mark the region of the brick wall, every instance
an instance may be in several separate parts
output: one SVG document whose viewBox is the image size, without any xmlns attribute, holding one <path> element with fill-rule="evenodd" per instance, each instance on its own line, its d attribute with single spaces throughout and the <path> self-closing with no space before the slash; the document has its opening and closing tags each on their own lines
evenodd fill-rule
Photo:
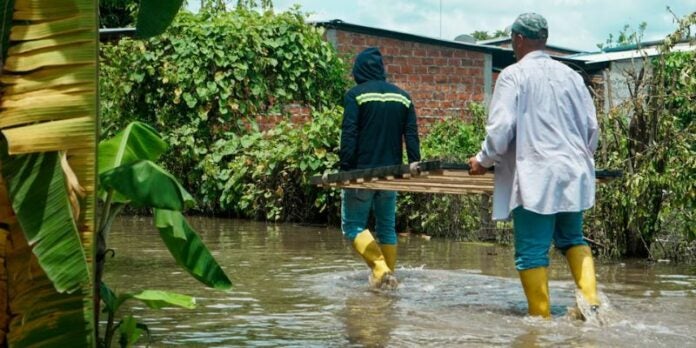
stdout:
<svg viewBox="0 0 696 348">
<path fill-rule="evenodd" d="M 422 43 L 379 36 L 333 29 L 333 33 L 325 38 L 333 43 L 340 54 L 348 59 L 351 67 L 356 54 L 368 47 L 378 47 L 383 56 L 388 81 L 400 87 L 410 94 L 416 108 L 420 134 L 426 133 L 433 122 L 444 118 L 453 117 L 468 118 L 467 106 L 470 101 L 484 102 L 485 98 L 485 54 L 481 52 Z M 296 105 L 284 110 L 290 114 L 291 122 L 305 122 L 310 119 L 309 109 Z M 271 128 L 286 116 L 277 115 L 257 116 L 257 122 L 262 130 Z"/>
<path fill-rule="evenodd" d="M 351 59 L 351 65 L 356 54 L 368 47 L 378 47 L 383 55 L 388 80 L 411 94 L 418 116 L 420 133 L 425 133 L 432 122 L 447 117 L 467 117 L 467 104 L 472 101 L 483 102 L 485 97 L 484 82 L 484 53 L 462 49 L 446 47 L 359 33 L 337 30 L 332 38 L 338 51 Z"/>
<path fill-rule="evenodd" d="M 277 114 L 261 115 L 256 117 L 256 122 L 258 125 L 260 130 L 267 130 L 272 128 L 279 123 L 284 120 L 288 121 L 294 124 L 299 124 L 307 122 L 311 120 L 311 111 L 309 107 L 296 104 L 285 106 L 285 115 Z"/>
</svg>

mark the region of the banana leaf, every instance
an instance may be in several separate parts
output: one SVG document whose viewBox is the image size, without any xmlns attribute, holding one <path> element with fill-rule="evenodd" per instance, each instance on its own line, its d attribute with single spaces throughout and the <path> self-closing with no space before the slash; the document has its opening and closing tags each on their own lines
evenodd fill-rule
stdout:
<svg viewBox="0 0 696 348">
<path fill-rule="evenodd" d="M 99 155 L 98 166 L 100 174 L 124 164 L 135 162 L 139 160 L 148 160 L 156 162 L 163 153 L 167 150 L 168 146 L 162 139 L 154 128 L 147 124 L 138 121 L 128 124 L 125 128 L 112 138 L 100 142 L 98 150 Z"/>
<path fill-rule="evenodd" d="M 142 160 L 136 162 L 125 164 L 100 174 L 100 181 L 104 190 L 113 190 L 124 196 L 131 203 L 137 207 L 150 207 L 154 208 L 181 211 L 188 206 L 192 206 L 195 202 L 192 197 L 179 183 L 173 176 L 149 160 Z"/>
<path fill-rule="evenodd" d="M 187 270 L 194 278 L 206 285 L 218 289 L 228 289 L 232 286 L 231 282 L 198 235 L 188 223 L 185 218 L 180 212 L 168 210 L 155 209 L 155 224 L 160 233 L 162 239 L 172 255 L 180 266 Z"/>
<path fill-rule="evenodd" d="M 136 35 L 141 38 L 148 38 L 163 33 L 170 24 L 182 6 L 184 0 L 170 0 L 166 1 L 158 0 L 141 0 L 136 25 Z"/>
<path fill-rule="evenodd" d="M 98 149 L 98 173 L 103 173 L 121 165 L 143 160 L 155 161 L 167 150 L 168 146 L 162 139 L 154 128 L 147 124 L 135 121 L 129 124 L 111 139 L 100 141 Z M 111 202 L 124 203 L 131 201 L 117 192 L 111 197 Z M 99 195 L 102 200 L 107 200 L 108 194 L 103 192 Z"/>
<path fill-rule="evenodd" d="M 10 28 L 13 20 L 13 16 L 14 0 L 7 0 L 2 3 L 0 10 L 1 11 L 0 16 L 0 23 L 2 28 Z M 0 62 L 4 64 L 9 46 L 9 39 L 10 35 L 9 30 L 3 29 L 1 33 L 2 37 L 0 37 Z"/>
<path fill-rule="evenodd" d="M 166 307 L 170 307 L 174 306 L 188 309 L 192 309 L 196 307 L 195 298 L 187 295 L 157 290 L 145 290 L 140 293 L 132 295 L 132 298 L 140 301 L 152 309 L 160 309 Z"/>
<path fill-rule="evenodd" d="M 42 268 L 59 292 L 73 292 L 88 284 L 90 280 L 86 257 L 78 230 L 72 215 L 65 183 L 65 178 L 61 167 L 59 154 L 54 152 L 12 156 L 7 155 L 7 144 L 3 141 L 0 145 L 0 160 L 2 164 L 2 174 L 6 180 L 11 204 L 28 242 L 32 246 Z"/>
<path fill-rule="evenodd" d="M 119 330 L 120 334 L 119 339 L 119 343 L 121 347 L 130 347 L 137 343 L 144 332 L 149 336 L 150 336 L 149 328 L 145 324 L 139 323 L 131 314 L 119 322 L 117 326 Z"/>
<path fill-rule="evenodd" d="M 71 293 L 59 293 L 39 265 L 18 224 L 11 224 L 10 229 L 10 239 L 5 264 L 9 274 L 7 295 L 11 304 L 12 316 L 7 337 L 7 345 L 11 347 L 90 347 L 93 341 L 90 286 L 83 287 Z"/>
<path fill-rule="evenodd" d="M 94 318 L 90 280 L 89 264 L 93 248 L 96 152 L 96 80 L 97 48 L 96 2 L 92 0 L 17 0 L 1 2 L 2 24 L 0 28 L 2 59 L 0 117 L 0 130 L 5 138 L 0 153 L 3 179 L 8 188 L 10 202 L 19 223 L 17 229 L 27 242 L 23 255 L 7 261 L 10 306 L 0 309 L 12 315 L 6 342 L 10 346 L 51 346 L 78 347 L 94 345 Z M 75 202 L 79 216 L 73 216 L 69 192 L 74 193 L 77 186 L 67 188 L 59 153 L 66 151 L 73 182 L 84 188 L 84 196 Z"/>
<path fill-rule="evenodd" d="M 137 294 L 125 293 L 117 296 L 107 285 L 102 282 L 100 291 L 101 296 L 105 303 L 105 312 L 116 313 L 124 302 L 130 299 L 135 299 L 140 301 L 152 309 L 160 309 L 166 307 L 179 307 L 189 309 L 195 308 L 195 298 L 187 295 L 157 290 L 145 290 Z"/>
</svg>

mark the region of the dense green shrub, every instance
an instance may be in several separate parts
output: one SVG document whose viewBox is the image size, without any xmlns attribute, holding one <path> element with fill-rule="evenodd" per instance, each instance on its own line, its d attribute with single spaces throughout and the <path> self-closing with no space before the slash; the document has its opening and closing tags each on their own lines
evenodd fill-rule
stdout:
<svg viewBox="0 0 696 348">
<path fill-rule="evenodd" d="M 686 255 L 693 255 L 696 249 L 693 245 L 696 235 L 696 139 L 696 52 L 669 53 L 672 44 L 687 37 L 689 25 L 693 26 L 696 21 L 696 13 L 684 19 L 680 28 L 666 40 L 662 49 L 666 53 L 650 61 L 646 59 L 643 66 L 649 68 L 630 75 L 632 98 L 609 113 L 599 117 L 602 134 L 597 162 L 598 167 L 621 168 L 624 172 L 624 178 L 599 187 L 596 206 L 588 216 L 588 228 L 592 237 L 603 245 L 602 251 L 612 256 L 631 256 L 655 259 L 660 257 L 681 258 Z"/>
<path fill-rule="evenodd" d="M 398 220 L 399 230 L 410 230 L 435 236 L 472 240 L 481 238 L 482 217 L 486 218 L 490 215 L 488 202 L 485 198 L 482 204 L 482 195 L 454 195 L 411 193 L 400 193 L 398 208 L 399 213 Z M 460 118 L 449 118 L 438 121 L 429 129 L 429 133 L 421 138 L 421 153 L 424 160 L 440 160 L 447 162 L 467 163 L 470 156 L 477 154 L 485 135 L 484 127 L 486 114 L 485 109 L 481 104 L 471 103 L 469 107 L 470 120 L 464 120 Z"/>
<path fill-rule="evenodd" d="M 232 12 L 217 12 L 207 11 L 196 15 L 188 13 L 180 14 L 165 34 L 145 41 L 123 39 L 117 44 L 103 46 L 101 50 L 102 63 L 100 71 L 101 93 L 102 136 L 108 137 L 131 121 L 137 120 L 154 125 L 173 149 L 164 160 L 165 167 L 182 180 L 184 185 L 196 195 L 211 196 L 200 187 L 201 162 L 210 152 L 211 146 L 220 140 L 227 140 L 233 134 L 245 134 L 255 118 L 270 114 L 284 114 L 286 105 L 297 103 L 318 110 L 340 103 L 347 86 L 345 66 L 333 47 L 322 38 L 322 30 L 304 22 L 304 15 L 296 9 L 281 13 L 248 11 L 242 8 Z M 205 209 L 218 210 L 215 202 Z"/>
<path fill-rule="evenodd" d="M 311 123 L 297 124 L 282 122 L 272 129 L 265 132 L 242 135 L 229 134 L 229 139 L 218 141 L 202 162 L 203 175 L 202 179 L 205 195 L 204 199 L 212 203 L 218 201 L 223 209 L 242 217 L 277 221 L 312 221 L 337 222 L 340 194 L 338 190 L 328 190 L 310 185 L 309 178 L 313 175 L 338 169 L 338 153 L 342 108 L 339 107 L 315 114 Z"/>
</svg>

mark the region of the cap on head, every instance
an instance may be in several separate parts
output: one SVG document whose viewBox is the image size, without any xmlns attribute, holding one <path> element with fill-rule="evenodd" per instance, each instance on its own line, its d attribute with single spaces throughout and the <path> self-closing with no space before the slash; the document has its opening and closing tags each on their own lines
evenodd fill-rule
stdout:
<svg viewBox="0 0 696 348">
<path fill-rule="evenodd" d="M 542 16 L 536 13 L 524 13 L 519 15 L 512 25 L 511 30 L 512 32 L 520 34 L 525 37 L 533 40 L 540 39 L 544 39 L 548 38 L 548 25 L 546 19 Z"/>
</svg>

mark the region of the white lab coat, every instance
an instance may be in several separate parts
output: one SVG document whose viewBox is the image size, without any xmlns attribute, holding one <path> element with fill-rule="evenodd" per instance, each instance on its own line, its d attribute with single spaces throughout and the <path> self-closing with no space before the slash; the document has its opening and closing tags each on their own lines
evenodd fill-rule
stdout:
<svg viewBox="0 0 696 348">
<path fill-rule="evenodd" d="M 519 206 L 540 214 L 552 214 L 560 212 L 580 212 L 593 206 L 595 197 L 595 173 L 593 156 L 597 146 L 599 133 L 593 101 L 581 77 L 569 67 L 552 59 L 541 51 L 533 51 L 524 56 L 522 60 L 503 70 L 497 79 L 486 126 L 487 134 L 476 159 L 485 167 L 495 166 L 495 184 L 493 200 L 493 220 L 508 220 L 512 210 Z"/>
</svg>

